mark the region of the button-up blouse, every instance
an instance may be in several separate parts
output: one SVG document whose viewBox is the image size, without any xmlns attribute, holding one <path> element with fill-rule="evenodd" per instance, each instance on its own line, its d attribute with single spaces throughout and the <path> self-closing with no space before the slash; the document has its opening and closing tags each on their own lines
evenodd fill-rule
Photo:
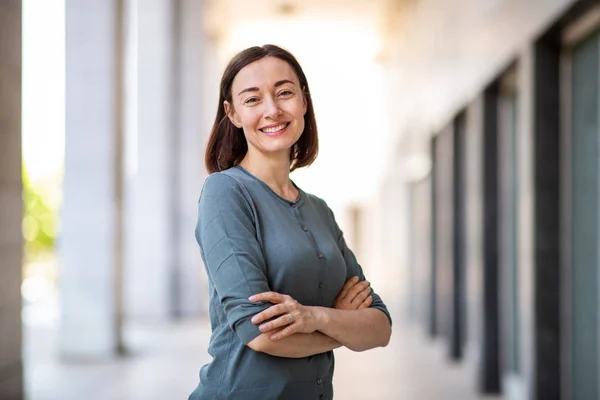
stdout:
<svg viewBox="0 0 600 400">
<path fill-rule="evenodd" d="M 289 295 L 305 306 L 332 307 L 336 296 L 348 278 L 358 275 L 361 281 L 366 279 L 353 253 L 348 247 L 330 209 L 322 199 L 298 189 L 299 195 L 296 201 L 289 201 L 279 196 L 263 182 L 238 165 L 237 167 L 208 176 L 200 197 L 196 236 L 208 276 L 210 303 L 209 309 L 212 332 L 208 351 L 213 360 L 201 368 L 199 384 L 189 400 L 225 399 L 230 400 L 267 400 L 272 399 L 299 400 L 333 399 L 333 385 L 334 357 L 332 351 L 303 358 L 285 358 L 254 351 L 246 345 L 262 333 L 250 318 L 271 306 L 268 302 L 251 303 L 248 299 L 251 295 L 271 291 Z M 373 301 L 371 307 L 381 310 L 391 320 L 387 308 L 378 295 L 372 291 Z"/>
</svg>

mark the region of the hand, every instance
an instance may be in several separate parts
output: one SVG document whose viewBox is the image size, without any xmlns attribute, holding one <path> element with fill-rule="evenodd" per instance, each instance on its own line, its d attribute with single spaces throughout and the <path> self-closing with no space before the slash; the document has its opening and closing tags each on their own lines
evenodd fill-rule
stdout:
<svg viewBox="0 0 600 400">
<path fill-rule="evenodd" d="M 359 278 L 356 276 L 347 280 L 335 300 L 333 308 L 343 310 L 354 310 L 368 308 L 373 302 L 372 296 L 370 296 L 371 290 L 369 282 L 365 281 L 359 282 Z"/>
<path fill-rule="evenodd" d="M 312 333 L 317 330 L 317 322 L 316 307 L 303 306 L 290 296 L 281 294 L 274 292 L 265 292 L 249 297 L 250 302 L 267 301 L 274 304 L 274 305 L 254 316 L 251 321 L 255 324 L 268 320 L 280 315 L 280 317 L 259 326 L 259 330 L 264 333 L 275 329 L 284 328 L 272 335 L 270 339 L 277 340 L 281 339 L 296 333 Z"/>
</svg>

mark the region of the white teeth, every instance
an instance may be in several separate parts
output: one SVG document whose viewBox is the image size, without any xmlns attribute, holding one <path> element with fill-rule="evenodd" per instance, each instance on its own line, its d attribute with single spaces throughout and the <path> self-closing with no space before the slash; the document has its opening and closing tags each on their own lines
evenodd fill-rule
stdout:
<svg viewBox="0 0 600 400">
<path fill-rule="evenodd" d="M 285 128 L 287 124 L 288 123 L 284 123 L 280 125 L 275 127 L 267 128 L 263 128 L 262 131 L 266 133 L 273 133 L 281 130 Z"/>
</svg>

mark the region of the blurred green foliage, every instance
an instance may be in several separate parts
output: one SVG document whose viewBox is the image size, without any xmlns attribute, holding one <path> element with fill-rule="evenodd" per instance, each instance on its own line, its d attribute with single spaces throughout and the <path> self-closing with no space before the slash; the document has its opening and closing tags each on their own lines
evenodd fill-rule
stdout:
<svg viewBox="0 0 600 400">
<path fill-rule="evenodd" d="M 53 251 L 55 242 L 57 223 L 57 211 L 48 206 L 48 201 L 44 197 L 39 188 L 35 188 L 30 181 L 25 165 L 22 165 L 22 172 L 23 192 L 24 210 L 22 231 L 25 242 L 25 255 L 26 259 L 31 260 L 38 259 Z"/>
</svg>

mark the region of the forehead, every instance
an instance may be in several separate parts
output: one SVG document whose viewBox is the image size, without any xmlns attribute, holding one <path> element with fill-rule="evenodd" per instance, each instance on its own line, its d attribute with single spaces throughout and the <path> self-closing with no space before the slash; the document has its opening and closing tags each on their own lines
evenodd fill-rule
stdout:
<svg viewBox="0 0 600 400">
<path fill-rule="evenodd" d="M 266 57 L 249 64 L 240 70 L 234 79 L 232 86 L 232 90 L 234 94 L 246 88 L 252 87 L 256 87 L 263 89 L 271 87 L 277 82 L 286 79 L 299 84 L 298 79 L 293 69 L 287 62 L 275 57 Z"/>
</svg>

